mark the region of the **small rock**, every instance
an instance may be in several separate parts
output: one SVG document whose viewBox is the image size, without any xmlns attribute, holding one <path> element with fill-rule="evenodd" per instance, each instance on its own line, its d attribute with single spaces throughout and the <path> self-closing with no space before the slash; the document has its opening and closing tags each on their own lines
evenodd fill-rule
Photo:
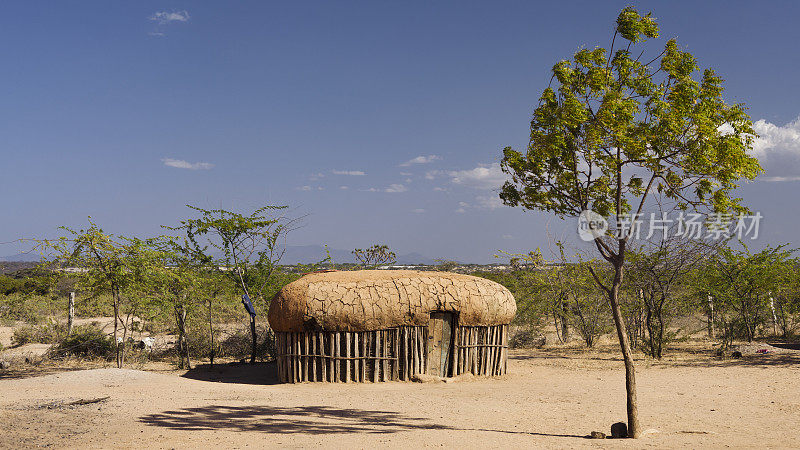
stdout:
<svg viewBox="0 0 800 450">
<path fill-rule="evenodd" d="M 734 358 L 742 358 L 743 355 L 742 354 L 740 351 L 735 351 L 730 355 Z"/>
<path fill-rule="evenodd" d="M 593 439 L 605 439 L 606 437 L 607 436 L 603 433 L 598 431 L 592 431 L 590 434 L 590 438 Z"/>
<path fill-rule="evenodd" d="M 8 370 L 10 367 L 10 363 L 7 361 L 3 361 L 0 361 L 0 370 Z"/>
<path fill-rule="evenodd" d="M 624 422 L 616 422 L 611 427 L 611 434 L 612 438 L 628 438 L 627 426 Z"/>
</svg>

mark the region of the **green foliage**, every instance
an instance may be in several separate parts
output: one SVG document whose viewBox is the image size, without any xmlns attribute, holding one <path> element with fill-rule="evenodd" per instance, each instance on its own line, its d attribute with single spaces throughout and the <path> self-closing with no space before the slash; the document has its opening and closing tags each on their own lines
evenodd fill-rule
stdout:
<svg viewBox="0 0 800 450">
<path fill-rule="evenodd" d="M 576 330 L 587 347 L 593 347 L 600 336 L 609 332 L 610 328 L 608 317 L 608 304 L 606 295 L 595 282 L 590 273 L 591 268 L 603 276 L 603 268 L 595 261 L 586 262 L 579 260 L 576 262 L 565 262 L 559 267 L 554 268 L 550 278 L 557 290 L 558 307 L 555 312 L 561 314 L 561 319 L 567 322 L 572 328 Z"/>
<path fill-rule="evenodd" d="M 456 268 L 459 264 L 455 261 L 442 259 L 435 259 L 436 267 L 435 265 L 437 271 L 449 272 Z"/>
<path fill-rule="evenodd" d="M 55 240 L 42 241 L 40 246 L 43 253 L 54 253 L 53 260 L 45 263 L 46 266 L 61 267 L 69 266 L 84 269 L 77 276 L 76 287 L 91 297 L 110 294 L 114 318 L 114 337 L 117 367 L 123 367 L 125 356 L 125 338 L 130 330 L 131 321 L 146 307 L 141 301 L 155 269 L 163 265 L 155 239 L 128 238 L 106 233 L 89 217 L 89 228 L 78 230 L 62 227 L 66 234 Z M 122 329 L 123 339 L 117 340 L 120 325 Z"/>
<path fill-rule="evenodd" d="M 589 272 L 589 266 L 596 266 L 596 262 L 572 261 L 567 258 L 562 249 L 560 263 L 546 263 L 539 250 L 525 254 L 513 254 L 501 252 L 515 262 L 512 272 L 483 273 L 479 272 L 473 275 L 485 277 L 501 284 L 511 291 L 517 302 L 517 312 L 514 323 L 528 328 L 528 332 L 541 332 L 551 318 L 562 343 L 569 341 L 569 328 L 575 329 L 589 348 L 596 343 L 598 337 L 610 331 L 607 316 L 607 300 L 604 292 L 596 285 Z M 598 266 L 595 270 L 602 273 L 602 269 Z"/>
<path fill-rule="evenodd" d="M 286 209 L 286 206 L 267 205 L 254 211 L 250 216 L 224 210 L 208 210 L 192 206 L 188 207 L 200 213 L 200 218 L 182 220 L 179 227 L 166 227 L 171 230 L 179 230 L 185 232 L 185 238 L 180 246 L 184 253 L 184 257 L 190 257 L 204 267 L 210 268 L 219 272 L 225 276 L 245 294 L 253 300 L 260 299 L 267 302 L 264 293 L 285 250 L 282 245 L 286 234 L 293 229 L 295 222 L 277 214 Z M 214 252 L 220 253 L 220 257 L 215 257 Z"/>
<path fill-rule="evenodd" d="M 664 347 L 677 336 L 669 329 L 676 317 L 691 310 L 689 306 L 692 300 L 691 277 L 695 270 L 705 264 L 714 248 L 705 242 L 674 238 L 666 238 L 651 246 L 643 246 L 627 255 L 629 262 L 626 286 L 627 290 L 626 315 L 629 319 L 628 328 L 633 341 L 649 356 L 661 359 Z"/>
<path fill-rule="evenodd" d="M 21 291 L 22 284 L 21 281 L 4 275 L 0 275 L 0 295 L 7 295 Z"/>
<path fill-rule="evenodd" d="M 74 329 L 72 334 L 65 338 L 51 349 L 49 353 L 51 357 L 62 357 L 69 356 L 90 357 L 109 358 L 114 355 L 116 346 L 114 340 L 110 337 L 98 327 L 90 324 L 90 325 L 79 326 Z"/>
<path fill-rule="evenodd" d="M 15 328 L 13 332 L 11 342 L 14 347 L 32 343 L 47 344 L 53 344 L 59 342 L 66 334 L 66 326 L 53 320 L 37 325 L 27 325 Z"/>
<path fill-rule="evenodd" d="M 799 261 L 791 256 L 795 250 L 788 250 L 785 245 L 776 247 L 769 246 L 757 253 L 753 253 L 741 242 L 743 249 L 734 249 L 728 246 L 721 247 L 708 265 L 704 269 L 696 282 L 696 289 L 699 293 L 711 295 L 715 306 L 715 319 L 723 335 L 723 345 L 729 345 L 733 339 L 742 338 L 752 341 L 755 337 L 759 328 L 769 320 L 770 296 L 786 291 L 791 284 Z"/>
<path fill-rule="evenodd" d="M 50 291 L 50 282 L 48 278 L 39 274 L 32 274 L 28 276 L 20 274 L 16 277 L 12 277 L 4 275 L 0 275 L 0 295 L 10 295 L 14 294 L 33 295 L 47 295 Z"/>
<path fill-rule="evenodd" d="M 674 40 L 667 41 L 662 52 L 652 59 L 644 58 L 636 48 L 646 40 L 658 36 L 658 25 L 649 15 L 641 16 L 630 6 L 619 13 L 616 36 L 629 42 L 616 49 L 581 49 L 569 60 L 559 61 L 552 69 L 554 85 L 544 90 L 531 122 L 530 142 L 525 153 L 506 147 L 502 163 L 503 170 L 513 178 L 504 185 L 500 196 L 505 204 L 553 212 L 560 216 L 576 215 L 582 211 L 590 209 L 604 216 L 631 211 L 634 199 L 642 200 L 654 190 L 682 208 L 708 207 L 717 211 L 743 211 L 740 200 L 731 196 L 740 178 L 753 179 L 761 170 L 758 161 L 747 153 L 753 142 L 752 124 L 742 104 L 728 105 L 722 99 L 722 80 L 711 68 L 700 72 L 694 56 L 680 49 Z"/>
<path fill-rule="evenodd" d="M 394 252 L 390 251 L 388 245 L 380 245 L 376 244 L 366 249 L 355 248 L 352 253 L 362 268 L 374 268 L 381 265 L 394 263 L 396 260 L 396 255 Z"/>
</svg>

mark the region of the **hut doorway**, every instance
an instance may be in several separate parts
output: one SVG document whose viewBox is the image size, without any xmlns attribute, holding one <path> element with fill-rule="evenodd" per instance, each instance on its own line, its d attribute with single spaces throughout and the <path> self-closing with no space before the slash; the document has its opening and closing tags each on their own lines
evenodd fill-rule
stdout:
<svg viewBox="0 0 800 450">
<path fill-rule="evenodd" d="M 455 322 L 454 314 L 449 312 L 431 312 L 428 328 L 428 358 L 427 373 L 434 376 L 447 377 L 451 372 L 450 368 L 451 364 L 453 327 Z"/>
</svg>

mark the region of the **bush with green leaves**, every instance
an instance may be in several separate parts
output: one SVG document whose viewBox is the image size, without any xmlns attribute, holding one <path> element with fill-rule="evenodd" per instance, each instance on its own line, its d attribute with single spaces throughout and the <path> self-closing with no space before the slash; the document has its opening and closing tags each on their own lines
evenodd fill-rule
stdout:
<svg viewBox="0 0 800 450">
<path fill-rule="evenodd" d="M 59 342 L 62 337 L 66 335 L 66 327 L 62 324 L 51 320 L 45 323 L 37 325 L 26 325 L 15 329 L 12 335 L 12 346 L 19 346 L 32 343 L 47 344 L 53 344 Z"/>
<path fill-rule="evenodd" d="M 116 345 L 111 337 L 96 325 L 93 324 L 76 327 L 71 334 L 49 350 L 49 355 L 56 358 L 70 356 L 88 357 L 109 358 L 115 354 Z"/>
</svg>

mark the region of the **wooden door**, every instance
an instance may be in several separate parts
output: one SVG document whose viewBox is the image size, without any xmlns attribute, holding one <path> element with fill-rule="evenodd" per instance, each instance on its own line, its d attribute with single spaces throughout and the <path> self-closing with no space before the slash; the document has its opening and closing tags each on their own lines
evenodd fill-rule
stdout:
<svg viewBox="0 0 800 450">
<path fill-rule="evenodd" d="M 427 374 L 443 377 L 449 376 L 450 371 L 452 348 L 452 338 L 454 321 L 454 317 L 453 313 L 441 312 L 431 312 L 428 328 L 428 349 Z"/>
</svg>

